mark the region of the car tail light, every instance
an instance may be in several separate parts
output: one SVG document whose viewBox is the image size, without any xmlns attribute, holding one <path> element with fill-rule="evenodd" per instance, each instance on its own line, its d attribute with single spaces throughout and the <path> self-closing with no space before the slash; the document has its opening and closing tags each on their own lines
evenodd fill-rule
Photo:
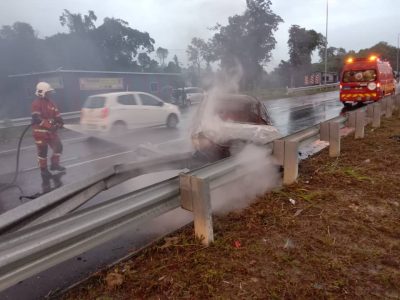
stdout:
<svg viewBox="0 0 400 300">
<path fill-rule="evenodd" d="M 101 118 L 103 118 L 103 119 L 108 117 L 109 113 L 109 109 L 106 107 L 104 107 L 101 111 Z"/>
<path fill-rule="evenodd" d="M 377 85 L 377 89 L 378 89 L 382 86 L 381 85 L 378 81 Z"/>
<path fill-rule="evenodd" d="M 343 87 L 340 83 L 340 87 L 339 85 L 341 91 Z"/>
</svg>

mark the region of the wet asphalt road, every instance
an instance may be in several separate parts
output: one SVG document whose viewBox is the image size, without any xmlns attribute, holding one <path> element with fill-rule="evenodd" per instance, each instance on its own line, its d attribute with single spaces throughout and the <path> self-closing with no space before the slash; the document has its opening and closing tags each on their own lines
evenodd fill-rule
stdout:
<svg viewBox="0 0 400 300">
<path fill-rule="evenodd" d="M 172 152 L 175 148 L 182 152 L 182 147 L 189 147 L 189 136 L 191 120 L 196 108 L 194 106 L 182 114 L 182 121 L 178 129 L 174 130 L 163 128 L 148 129 L 126 135 L 124 138 L 93 139 L 78 133 L 65 130 L 61 134 L 64 144 L 63 164 L 68 168 L 68 173 L 62 178 L 64 183 L 74 182 L 112 165 L 136 160 L 141 158 L 141 149 L 143 145 L 152 149 L 156 148 Z M 48 270 L 15 286 L 0 294 L 0 299 L 41 299 L 51 291 L 62 289 L 87 276 L 102 267 L 117 260 L 130 252 L 142 247 L 147 243 L 184 225 L 191 221 L 191 213 L 178 209 L 145 224 L 139 228 L 132 228 L 124 235 L 115 240 L 105 244 Z M 274 124 L 284 136 L 337 116 L 343 111 L 343 107 L 338 100 L 338 91 L 311 96 L 265 101 Z M 32 145 L 32 139 L 28 138 L 24 141 L 21 159 L 21 174 L 18 181 L 25 194 L 33 194 L 40 191 L 40 182 L 39 172 L 36 168 L 35 149 Z M 93 201 L 99 201 L 117 196 L 125 191 L 139 188 L 151 183 L 175 176 L 178 171 L 171 171 L 141 177 L 133 180 L 128 184 L 108 190 L 97 197 Z M 15 144 L 10 143 L 0 146 L 0 182 L 7 182 L 14 167 Z M 18 190 L 12 189 L 0 194 L 0 213 L 20 205 Z"/>
</svg>

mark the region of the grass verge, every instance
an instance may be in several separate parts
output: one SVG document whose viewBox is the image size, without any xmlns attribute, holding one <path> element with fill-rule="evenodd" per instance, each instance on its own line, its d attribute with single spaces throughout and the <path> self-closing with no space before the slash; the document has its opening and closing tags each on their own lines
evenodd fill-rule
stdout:
<svg viewBox="0 0 400 300">
<path fill-rule="evenodd" d="M 366 128 L 366 139 L 356 140 L 349 136 L 342 140 L 342 155 L 338 158 L 329 158 L 327 149 L 300 163 L 300 177 L 296 184 L 263 195 L 247 208 L 214 218 L 215 243 L 206 248 L 193 238 L 193 227 L 188 226 L 134 256 L 130 260 L 117 264 L 113 268 L 96 273 L 88 280 L 64 295 L 64 299 L 179 299 L 183 298 L 198 299 L 214 298 L 219 299 L 362 299 L 400 299 L 400 167 L 400 144 L 396 136 L 400 135 L 400 119 L 384 120 L 380 129 Z"/>
</svg>

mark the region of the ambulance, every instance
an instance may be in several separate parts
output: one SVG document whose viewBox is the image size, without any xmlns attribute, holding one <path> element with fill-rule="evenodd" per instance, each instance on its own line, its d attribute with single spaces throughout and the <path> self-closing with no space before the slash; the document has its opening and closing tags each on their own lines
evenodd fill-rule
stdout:
<svg viewBox="0 0 400 300">
<path fill-rule="evenodd" d="M 395 94 L 396 87 L 392 68 L 389 62 L 382 60 L 377 55 L 371 55 L 370 57 L 364 58 L 348 58 L 345 63 L 341 74 L 340 89 L 340 100 L 344 106 L 350 106 L 354 103 L 361 103 L 369 101 L 378 101 L 387 95 Z"/>
</svg>

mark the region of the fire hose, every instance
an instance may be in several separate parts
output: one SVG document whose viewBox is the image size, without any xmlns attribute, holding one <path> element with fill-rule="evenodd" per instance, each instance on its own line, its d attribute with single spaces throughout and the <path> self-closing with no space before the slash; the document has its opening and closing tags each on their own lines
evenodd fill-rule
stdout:
<svg viewBox="0 0 400 300">
<path fill-rule="evenodd" d="M 0 183 L 0 192 L 2 192 L 8 189 L 12 188 L 16 188 L 20 190 L 21 194 L 23 194 L 22 188 L 17 184 L 17 180 L 19 175 L 19 169 L 20 159 L 21 145 L 24 137 L 26 133 L 31 126 L 32 125 L 27 125 L 20 136 L 18 141 L 17 152 L 15 168 L 14 174 L 12 179 L 11 182 L 7 183 Z"/>
</svg>

